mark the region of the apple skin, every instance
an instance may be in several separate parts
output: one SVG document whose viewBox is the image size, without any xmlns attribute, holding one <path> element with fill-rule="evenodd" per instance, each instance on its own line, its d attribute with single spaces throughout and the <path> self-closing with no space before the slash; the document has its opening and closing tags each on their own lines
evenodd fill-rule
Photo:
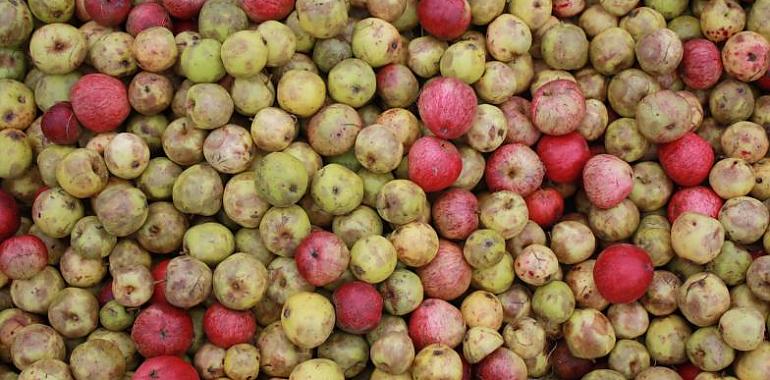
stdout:
<svg viewBox="0 0 770 380">
<path fill-rule="evenodd" d="M 83 127 L 97 133 L 108 132 L 118 128 L 128 116 L 131 110 L 126 87 L 124 83 L 117 79 L 101 73 L 93 73 L 82 76 L 70 90 L 70 100 L 75 115 Z"/>
<path fill-rule="evenodd" d="M 527 369 L 523 359 L 507 348 L 501 347 L 491 353 L 475 366 L 476 378 L 480 380 L 527 380 Z"/>
<path fill-rule="evenodd" d="M 38 237 L 34 235 L 21 235 L 8 238 L 0 245 L 0 271 L 12 280 L 24 280 L 32 277 L 44 269 L 48 263 L 48 249 L 44 242 Z"/>
<path fill-rule="evenodd" d="M 554 372 L 560 379 L 569 380 L 577 380 L 595 368 L 594 362 L 590 360 L 577 358 L 572 355 L 568 347 L 564 341 L 559 341 L 559 342 L 554 349 L 550 357 Z"/>
<path fill-rule="evenodd" d="M 417 269 L 416 271 L 423 285 L 426 296 L 449 301 L 456 299 L 465 293 L 469 288 L 471 283 L 473 268 L 465 261 L 462 249 L 457 245 L 447 240 L 439 240 L 439 248 L 437 254 L 431 262 Z"/>
<path fill-rule="evenodd" d="M 458 79 L 450 77 L 439 77 L 429 81 L 422 87 L 418 102 L 418 109 L 420 117 L 425 125 L 435 136 L 446 139 L 455 139 L 465 134 L 471 127 L 477 108 L 477 100 L 476 95 L 472 87 Z"/>
<path fill-rule="evenodd" d="M 465 239 L 474 231 L 478 228 L 479 222 L 478 214 L 479 212 L 478 201 L 475 195 L 468 190 L 453 188 L 441 194 L 433 203 L 431 213 L 434 225 L 438 233 L 443 237 L 448 239 L 459 240 Z"/>
<path fill-rule="evenodd" d="M 134 380 L 200 380 L 199 376 L 196 370 L 191 364 L 176 356 L 158 356 L 144 361 L 136 370 L 132 378 Z"/>
<path fill-rule="evenodd" d="M 139 33 L 144 30 L 153 27 L 164 27 L 170 30 L 173 29 L 172 21 L 168 12 L 162 5 L 152 2 L 146 2 L 138 5 L 132 9 L 128 15 L 125 28 L 128 33 L 135 37 Z"/>
<path fill-rule="evenodd" d="M 155 282 L 153 294 L 150 300 L 151 303 L 167 303 L 167 300 L 165 296 L 165 286 L 167 269 L 171 259 L 166 259 L 157 263 L 152 269 L 151 273 Z"/>
<path fill-rule="evenodd" d="M 546 188 L 537 190 L 525 198 L 530 219 L 542 227 L 547 227 L 552 225 L 560 219 L 564 211 L 564 200 L 559 192 L 552 188 Z"/>
<path fill-rule="evenodd" d="M 408 331 L 417 351 L 431 344 L 438 343 L 446 344 L 451 347 L 456 347 L 461 343 L 465 333 L 466 326 L 461 313 L 459 309 L 446 301 L 438 299 L 429 298 L 423 301 L 419 307 L 411 314 L 408 326 Z"/>
<path fill-rule="evenodd" d="M 607 301 L 617 304 L 633 303 L 644 295 L 653 279 L 654 269 L 652 262 L 648 253 L 641 248 L 631 244 L 614 244 L 602 250 L 596 261 L 593 272 L 594 281 L 599 292 Z"/>
<path fill-rule="evenodd" d="M 48 109 L 43 115 L 41 122 L 41 129 L 46 138 L 55 144 L 68 145 L 77 143 L 81 133 L 81 127 L 75 115 L 70 102 L 59 102 Z"/>
<path fill-rule="evenodd" d="M 679 70 L 680 77 L 685 84 L 691 88 L 703 90 L 714 86 L 719 80 L 723 71 L 723 67 L 720 50 L 713 42 L 705 39 L 692 39 L 683 43 L 683 55 Z"/>
<path fill-rule="evenodd" d="M 161 3 L 163 6 L 174 18 L 182 20 L 189 20 L 196 17 L 207 0 L 162 0 Z"/>
<path fill-rule="evenodd" d="M 718 218 L 719 212 L 724 202 L 713 190 L 708 187 L 702 186 L 683 188 L 674 193 L 669 201 L 667 209 L 667 217 L 672 224 L 682 213 L 689 211 L 696 212 L 714 218 Z"/>
<path fill-rule="evenodd" d="M 132 328 L 131 337 L 136 344 L 138 352 L 146 358 L 169 355 L 179 356 L 184 354 L 193 342 L 193 323 L 189 314 L 184 310 L 165 304 L 153 304 L 139 313 Z"/>
<path fill-rule="evenodd" d="M 335 307 L 336 323 L 339 328 L 344 331 L 353 334 L 364 334 L 374 329 L 379 323 L 382 316 L 383 300 L 380 294 L 375 287 L 370 284 L 359 281 L 352 281 L 344 284 L 335 290 L 332 297 L 332 301 Z"/>
<path fill-rule="evenodd" d="M 310 233 L 300 244 L 295 250 L 295 259 L 299 273 L 309 283 L 317 287 L 327 285 L 337 280 L 344 272 L 350 261 L 350 254 L 348 249 L 344 242 L 336 235 L 327 231 L 321 230 L 317 230 Z"/>
<path fill-rule="evenodd" d="M 583 168 L 591 156 L 591 151 L 585 138 L 577 132 L 573 132 L 568 134 L 560 136 L 554 136 L 546 135 L 542 136 L 538 143 L 536 151 L 544 165 L 546 170 L 546 177 L 550 180 L 557 183 L 571 183 L 579 179 L 582 173 Z"/>
<path fill-rule="evenodd" d="M 515 192 L 525 197 L 532 193 L 540 187 L 545 176 L 545 167 L 540 159 L 534 151 L 529 147 L 525 145 L 517 143 L 503 145 L 499 148 L 491 155 L 487 161 L 485 171 L 485 178 L 487 185 L 491 191 L 507 190 Z"/>
<path fill-rule="evenodd" d="M 462 170 L 462 159 L 461 155 L 457 149 L 451 142 L 436 137 L 426 136 L 417 140 L 412 146 L 409 151 L 408 158 L 408 169 L 409 179 L 416 183 L 426 192 L 433 192 L 442 190 L 452 185 L 458 178 Z"/>
<path fill-rule="evenodd" d="M 19 228 L 21 224 L 21 214 L 18 205 L 13 197 L 0 188 L 0 243 L 14 234 Z"/>
<path fill-rule="evenodd" d="M 461 36 L 468 28 L 472 18 L 470 6 L 466 0 L 421 0 L 417 6 L 417 13 L 420 24 L 424 29 L 437 38 L 445 40 L 452 40 Z"/>
<path fill-rule="evenodd" d="M 677 184 L 684 187 L 696 186 L 705 181 L 708 177 L 715 160 L 715 154 L 710 144 L 701 137 L 692 132 L 689 132 L 677 140 L 667 143 L 658 146 L 658 157 L 661 164 L 667 175 Z"/>
<path fill-rule="evenodd" d="M 131 0 L 85 0 L 84 7 L 87 14 L 95 21 L 101 25 L 106 26 L 118 26 L 126 20 L 131 9 L 132 4 Z"/>
<path fill-rule="evenodd" d="M 244 0 L 239 4 L 249 18 L 255 23 L 259 23 L 270 20 L 281 20 L 287 17 L 294 8 L 295 0 Z"/>
<path fill-rule="evenodd" d="M 586 164 L 583 171 L 583 185 L 587 196 L 590 202 L 597 207 L 603 209 L 608 209 L 613 207 L 620 203 L 630 194 L 633 187 L 633 171 L 630 165 L 616 156 L 605 154 L 599 154 L 592 157 Z"/>
<path fill-rule="evenodd" d="M 216 346 L 226 349 L 236 344 L 247 343 L 253 339 L 257 328 L 256 319 L 254 315 L 250 310 L 242 311 L 231 310 L 218 303 L 216 303 L 208 307 L 203 318 L 203 329 L 209 341 Z"/>
</svg>

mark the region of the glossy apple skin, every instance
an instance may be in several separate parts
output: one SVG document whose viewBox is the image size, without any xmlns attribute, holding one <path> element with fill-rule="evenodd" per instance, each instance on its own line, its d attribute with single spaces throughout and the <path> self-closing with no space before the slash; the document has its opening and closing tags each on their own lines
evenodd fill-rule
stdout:
<svg viewBox="0 0 770 380">
<path fill-rule="evenodd" d="M 602 251 L 597 258 L 593 271 L 594 281 L 600 294 L 611 303 L 621 304 L 634 302 L 644 295 L 653 279 L 654 268 L 648 253 L 641 248 L 630 244 L 613 244 Z"/>
<path fill-rule="evenodd" d="M 81 126 L 75 115 L 70 102 L 59 102 L 50 107 L 43 115 L 41 122 L 41 128 L 44 135 L 53 143 L 63 145 L 69 145 L 77 143 L 81 133 Z"/>
</svg>

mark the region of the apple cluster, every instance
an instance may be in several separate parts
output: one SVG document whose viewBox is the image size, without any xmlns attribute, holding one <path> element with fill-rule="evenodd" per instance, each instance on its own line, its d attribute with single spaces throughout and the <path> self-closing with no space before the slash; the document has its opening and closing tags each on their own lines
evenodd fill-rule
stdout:
<svg viewBox="0 0 770 380">
<path fill-rule="evenodd" d="M 770 359 L 770 0 L 0 0 L 0 380 L 769 380 Z"/>
</svg>

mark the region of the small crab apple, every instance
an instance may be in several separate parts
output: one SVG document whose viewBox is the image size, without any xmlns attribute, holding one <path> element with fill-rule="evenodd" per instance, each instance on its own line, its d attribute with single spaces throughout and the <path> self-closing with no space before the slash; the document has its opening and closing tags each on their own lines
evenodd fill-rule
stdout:
<svg viewBox="0 0 770 380">
<path fill-rule="evenodd" d="M 126 19 L 131 9 L 132 4 L 131 0 L 85 0 L 84 4 L 87 14 L 95 21 L 101 25 L 106 26 L 117 26 L 123 23 Z"/>
<path fill-rule="evenodd" d="M 73 111 L 71 103 L 66 101 L 57 103 L 48 109 L 43 115 L 41 122 L 41 129 L 46 138 L 53 143 L 63 145 L 75 144 L 80 136 L 81 131 L 81 127 Z"/>
<path fill-rule="evenodd" d="M 197 380 L 200 378 L 194 367 L 189 363 L 177 356 L 157 356 L 146 360 L 140 365 L 134 373 L 132 380 Z"/>
<path fill-rule="evenodd" d="M 627 244 L 615 244 L 608 247 L 598 255 L 594 268 L 594 281 L 601 295 L 611 303 L 630 303 L 642 297 L 646 292 L 653 278 L 654 268 L 648 253 L 635 245 Z"/>
<path fill-rule="evenodd" d="M 530 219 L 542 227 L 546 227 L 552 225 L 560 219 L 564 211 L 564 200 L 559 192 L 551 187 L 537 190 L 525 198 Z"/>
<path fill-rule="evenodd" d="M 94 132 L 99 133 L 111 131 L 119 127 L 128 116 L 131 109 L 125 84 L 118 79 L 99 73 L 83 75 L 70 90 L 70 101 L 76 117 L 84 127 Z"/>
<path fill-rule="evenodd" d="M 703 186 L 697 186 L 695 187 L 683 188 L 674 193 L 669 202 L 667 209 L 667 217 L 672 224 L 682 213 L 689 211 L 701 213 L 712 218 L 717 218 L 724 202 L 711 188 Z"/>
<path fill-rule="evenodd" d="M 420 117 L 427 128 L 436 136 L 447 139 L 454 139 L 463 135 L 471 128 L 473 119 L 476 113 L 477 105 L 476 95 L 472 87 L 458 79 L 450 77 L 441 77 L 431 80 L 424 85 L 418 100 L 418 108 Z M 444 7 L 443 2 L 438 8 Z"/>
<path fill-rule="evenodd" d="M 712 147 L 708 142 L 698 135 L 692 132 L 689 132 L 673 142 L 662 144 L 658 146 L 658 154 L 659 160 L 667 175 L 677 184 L 681 186 L 695 186 L 700 184 L 707 178 L 714 163 L 715 157 Z"/>
<path fill-rule="evenodd" d="M 254 315 L 250 310 L 242 311 L 231 310 L 216 302 L 206 310 L 203 319 L 203 329 L 209 341 L 218 346 L 224 348 L 228 348 L 236 344 L 246 343 L 252 340 L 256 332 L 256 319 Z"/>
<path fill-rule="evenodd" d="M 409 151 L 408 158 L 408 169 L 409 179 L 416 183 L 426 192 L 433 192 L 442 190 L 452 185 L 458 178 L 462 170 L 462 157 L 457 149 L 451 142 L 436 137 L 426 136 L 419 139 L 414 143 Z"/>
<path fill-rule="evenodd" d="M 310 233 L 299 245 L 295 250 L 295 259 L 298 271 L 306 281 L 314 286 L 324 286 L 337 280 L 347 268 L 350 260 L 350 254 L 348 249 L 343 240 L 333 233 L 321 230 L 317 230 Z"/>
<path fill-rule="evenodd" d="M 0 241 L 4 240 L 15 233 L 19 228 L 21 224 L 21 216 L 19 208 L 13 197 L 0 188 Z"/>
<path fill-rule="evenodd" d="M 335 307 L 336 323 L 339 328 L 346 332 L 354 334 L 361 334 L 369 332 L 379 324 L 382 314 L 383 304 L 383 300 L 376 288 L 372 285 L 361 281 L 352 281 L 344 284 L 335 290 L 332 297 L 332 301 Z"/>
<path fill-rule="evenodd" d="M 472 19 L 470 4 L 465 0 L 421 0 L 417 6 L 417 13 L 420 23 L 425 30 L 439 39 L 450 40 L 460 37 L 468 28 Z"/>
<path fill-rule="evenodd" d="M 545 167 L 546 173 L 546 177 L 550 180 L 557 183 L 570 183 L 575 181 L 580 178 L 584 166 L 591 156 L 591 153 L 587 142 L 583 136 L 577 132 L 573 132 L 568 134 L 560 136 L 556 136 L 544 135 L 539 141 L 537 147 L 537 153 Z"/>
<path fill-rule="evenodd" d="M 131 333 L 131 338 L 136 343 L 137 351 L 146 358 L 167 355 L 181 355 L 189 348 L 193 340 L 193 323 L 189 314 L 185 311 L 166 304 L 154 304 L 140 312 L 135 321 Z"/>
</svg>

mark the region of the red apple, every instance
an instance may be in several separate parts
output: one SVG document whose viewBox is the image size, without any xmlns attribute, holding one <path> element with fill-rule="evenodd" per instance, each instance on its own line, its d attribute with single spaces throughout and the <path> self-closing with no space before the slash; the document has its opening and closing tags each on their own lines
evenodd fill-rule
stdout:
<svg viewBox="0 0 770 380">
<path fill-rule="evenodd" d="M 253 339 L 257 328 L 255 315 L 249 310 L 243 311 L 238 311 L 226 308 L 217 302 L 208 308 L 205 313 L 203 319 L 203 329 L 209 341 L 215 345 L 226 349 L 236 344 L 247 343 Z"/>
<path fill-rule="evenodd" d="M 566 380 L 578 380 L 594 369 L 595 365 L 591 360 L 577 358 L 573 356 L 568 347 L 563 341 L 560 341 L 553 350 L 550 356 L 550 361 L 552 365 L 553 371 L 558 377 L 559 379 Z"/>
<path fill-rule="evenodd" d="M 451 304 L 443 300 L 430 298 L 423 301 L 417 309 L 410 315 L 408 330 L 416 349 L 419 350 L 428 345 L 436 343 L 441 343 L 452 347 L 456 347 L 461 343 L 465 333 L 466 326 L 460 310 Z"/>
<path fill-rule="evenodd" d="M 705 39 L 694 39 L 686 41 L 683 45 L 683 53 L 682 60 L 679 67 L 679 73 L 682 80 L 686 85 L 694 89 L 708 89 L 716 84 L 721 76 L 723 69 L 720 50 L 713 42 Z"/>
<path fill-rule="evenodd" d="M 546 188 L 537 190 L 525 198 L 529 215 L 529 219 L 536 223 L 542 227 L 547 227 L 557 222 L 561 217 L 564 211 L 564 200 L 559 192 L 552 188 Z"/>
<path fill-rule="evenodd" d="M 449 77 L 439 77 L 429 81 L 423 86 L 418 101 L 418 109 L 420 117 L 425 125 L 434 135 L 446 139 L 454 139 L 460 137 L 470 129 L 477 107 L 477 98 L 472 87 L 458 79 Z M 425 3 L 421 1 L 420 6 Z"/>
<path fill-rule="evenodd" d="M 476 379 L 481 380 L 528 380 L 526 363 L 517 354 L 505 347 L 500 347 L 486 357 L 476 365 Z"/>
<path fill-rule="evenodd" d="M 450 301 L 459 297 L 467 291 L 470 286 L 473 269 L 465 260 L 462 249 L 457 245 L 449 241 L 441 239 L 439 242 L 439 249 L 434 259 L 427 264 L 416 269 L 416 273 L 418 274 L 423 285 L 424 293 L 429 297 Z"/>
<path fill-rule="evenodd" d="M 415 141 L 409 151 L 408 158 L 408 171 L 409 179 L 416 183 L 426 192 L 433 192 L 442 190 L 452 185 L 458 178 L 462 170 L 462 158 L 457 148 L 450 142 L 436 137 L 426 136 Z"/>
<path fill-rule="evenodd" d="M 471 20 L 471 11 L 470 6 L 466 0 L 420 0 L 417 6 L 417 12 L 420 24 L 427 32 L 440 39 L 449 40 L 455 39 L 461 36 L 469 27 Z"/>
<path fill-rule="evenodd" d="M 645 294 L 649 285 L 652 281 L 654 269 L 652 262 L 648 253 L 640 247 L 630 244 L 613 244 L 603 250 L 599 255 L 596 261 L 593 272 L 594 281 L 599 292 L 609 302 L 618 304 L 634 302 Z"/>
<path fill-rule="evenodd" d="M 152 269 L 151 273 L 154 281 L 155 281 L 153 294 L 150 300 L 151 303 L 167 303 L 165 295 L 165 286 L 167 269 L 171 259 L 166 259 L 157 263 Z"/>
<path fill-rule="evenodd" d="M 553 80 L 539 87 L 533 95 L 531 106 L 531 122 L 543 133 L 549 135 L 564 135 L 575 131 L 582 121 L 586 113 L 585 98 L 579 87 L 575 82 L 567 80 Z"/>
<path fill-rule="evenodd" d="M 183 20 L 188 20 L 193 18 L 198 15 L 203 5 L 205 4 L 206 0 L 162 0 L 161 3 L 171 15 L 175 18 Z"/>
<path fill-rule="evenodd" d="M 21 216 L 19 208 L 14 198 L 2 189 L 0 189 L 0 242 L 13 235 L 19 228 L 21 224 Z"/>
<path fill-rule="evenodd" d="M 198 27 L 198 23 L 194 20 L 186 20 L 176 19 L 172 21 L 173 33 L 176 35 L 185 31 L 196 31 L 197 33 Z"/>
<path fill-rule="evenodd" d="M 287 17 L 294 8 L 295 0 L 241 0 L 240 6 L 251 20 L 256 23 L 259 23 L 270 20 L 281 20 Z"/>
<path fill-rule="evenodd" d="M 350 254 L 346 245 L 343 240 L 333 233 L 322 230 L 317 230 L 310 233 L 300 244 L 295 250 L 295 259 L 298 271 L 303 278 L 309 283 L 318 287 L 327 285 L 337 280 L 343 274 L 349 263 L 350 259 Z"/>
<path fill-rule="evenodd" d="M 455 240 L 461 240 L 465 239 L 474 231 L 478 228 L 479 221 L 478 216 L 478 201 L 475 195 L 469 191 L 464 189 L 453 188 L 440 195 L 433 203 L 431 213 L 436 230 L 442 237 Z"/>
<path fill-rule="evenodd" d="M 12 280 L 24 280 L 32 277 L 44 269 L 48 263 L 48 250 L 46 244 L 38 237 L 34 235 L 22 235 L 11 237 L 5 240 L 0 246 L 0 271 Z"/>
<path fill-rule="evenodd" d="M 101 73 L 94 73 L 82 76 L 70 90 L 70 99 L 75 115 L 84 127 L 94 132 L 99 133 L 111 131 L 119 127 L 128 116 L 131 110 L 126 87 L 124 83 L 117 79 Z"/>
<path fill-rule="evenodd" d="M 81 133 L 81 127 L 73 111 L 71 103 L 66 101 L 57 103 L 52 106 L 43 114 L 41 121 L 41 129 L 46 138 L 55 144 L 68 145 L 77 143 L 79 137 Z"/>
<path fill-rule="evenodd" d="M 363 334 L 368 332 L 375 328 L 379 323 L 382 315 L 383 299 L 375 287 L 370 284 L 359 281 L 352 281 L 344 284 L 335 290 L 333 294 L 332 299 L 335 309 L 337 327 L 346 332 L 353 334 Z"/>
<path fill-rule="evenodd" d="M 538 143 L 537 148 L 537 154 L 545 167 L 546 173 L 546 177 L 550 180 L 557 183 L 570 183 L 579 179 L 582 173 L 583 168 L 592 155 L 587 142 L 578 132 L 573 132 L 568 134 L 560 136 L 543 135 Z"/>
<path fill-rule="evenodd" d="M 723 201 L 711 188 L 703 186 L 696 186 L 698 187 L 683 188 L 674 193 L 669 202 L 667 209 L 667 217 L 672 224 L 682 213 L 689 211 L 696 212 L 716 219 L 723 204 Z"/>
<path fill-rule="evenodd" d="M 108 26 L 117 26 L 123 23 L 126 19 L 131 9 L 132 4 L 132 0 L 85 0 L 84 5 L 87 14 L 95 21 L 101 25 Z"/>
<path fill-rule="evenodd" d="M 100 306 L 103 306 L 110 301 L 114 299 L 114 296 L 112 288 L 113 279 L 108 279 L 104 284 L 97 295 L 97 300 Z"/>
<path fill-rule="evenodd" d="M 629 164 L 615 156 L 607 154 L 598 154 L 590 159 L 586 164 L 583 171 L 583 184 L 586 195 L 590 202 L 597 207 L 603 209 L 612 208 L 624 200 L 630 193 L 633 187 L 633 171 Z"/>
<path fill-rule="evenodd" d="M 146 358 L 168 355 L 180 356 L 184 354 L 193 342 L 193 323 L 189 314 L 184 310 L 165 304 L 153 304 L 139 313 L 132 328 L 131 335 L 132 340 L 136 343 L 137 351 Z"/>
<path fill-rule="evenodd" d="M 694 380 L 701 372 L 701 370 L 690 362 L 687 362 L 676 367 L 677 372 L 681 376 L 683 380 Z"/>
<path fill-rule="evenodd" d="M 491 191 L 508 190 L 515 192 L 525 197 L 533 192 L 541 186 L 545 175 L 545 168 L 542 162 L 535 152 L 530 147 L 517 143 L 504 145 L 497 149 L 489 158 L 486 163 L 485 174 L 486 183 Z"/>
<path fill-rule="evenodd" d="M 764 95 L 765 94 L 769 91 L 770 91 L 770 71 L 768 71 L 759 79 L 754 82 L 760 89 L 764 91 Z"/>
<path fill-rule="evenodd" d="M 125 28 L 127 32 L 133 36 L 146 29 L 159 26 L 172 30 L 172 22 L 169 14 L 163 6 L 157 3 L 151 2 L 146 2 L 138 5 L 131 10 L 127 19 Z"/>
<path fill-rule="evenodd" d="M 146 360 L 137 368 L 132 378 L 134 380 L 198 380 L 200 379 L 196 370 L 191 364 L 176 356 L 157 356 Z"/>
<path fill-rule="evenodd" d="M 715 160 L 714 152 L 710 144 L 700 136 L 691 132 L 689 132 L 677 140 L 667 143 L 658 146 L 658 155 L 660 163 L 668 176 L 677 184 L 681 186 L 695 186 L 705 181 L 708 177 Z"/>
</svg>

